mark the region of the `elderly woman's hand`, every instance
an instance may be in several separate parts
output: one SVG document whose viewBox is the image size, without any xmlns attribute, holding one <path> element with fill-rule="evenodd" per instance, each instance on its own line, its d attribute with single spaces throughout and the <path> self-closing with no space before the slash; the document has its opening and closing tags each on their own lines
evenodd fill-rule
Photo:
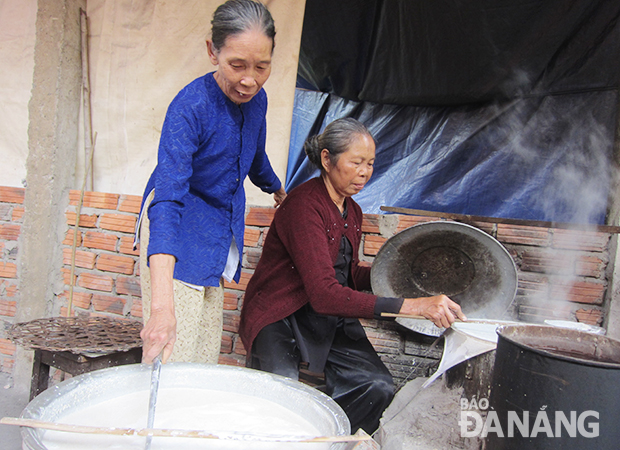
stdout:
<svg viewBox="0 0 620 450">
<path fill-rule="evenodd" d="M 286 191 L 285 191 L 284 187 L 281 187 L 280 189 L 273 194 L 275 202 L 275 207 L 278 207 L 283 202 L 287 195 Z"/>
<path fill-rule="evenodd" d="M 411 298 L 405 299 L 399 312 L 401 314 L 424 316 L 426 318 L 430 320 L 438 327 L 448 328 L 457 318 L 464 321 L 466 317 L 462 312 L 459 305 L 444 295 L 438 295 L 433 297 Z"/>
</svg>

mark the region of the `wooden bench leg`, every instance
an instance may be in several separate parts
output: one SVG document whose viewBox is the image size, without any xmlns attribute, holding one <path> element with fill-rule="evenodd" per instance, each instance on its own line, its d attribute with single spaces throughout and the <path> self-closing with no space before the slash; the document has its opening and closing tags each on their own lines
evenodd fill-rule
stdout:
<svg viewBox="0 0 620 450">
<path fill-rule="evenodd" d="M 48 387 L 49 380 L 50 366 L 42 362 L 42 354 L 41 350 L 36 349 L 34 352 L 33 368 L 31 381 L 30 400 L 31 400 Z"/>
</svg>

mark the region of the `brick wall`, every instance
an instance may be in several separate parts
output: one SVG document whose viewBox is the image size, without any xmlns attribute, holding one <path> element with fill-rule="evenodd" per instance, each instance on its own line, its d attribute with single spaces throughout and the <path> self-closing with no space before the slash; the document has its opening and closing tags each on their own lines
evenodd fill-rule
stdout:
<svg viewBox="0 0 620 450">
<path fill-rule="evenodd" d="M 6 338 L 6 330 L 12 325 L 16 312 L 18 297 L 18 240 L 21 230 L 21 226 L 24 210 L 23 206 L 25 191 L 24 189 L 0 186 L 0 371 L 9 373 L 13 370 L 16 346 Z"/>
<path fill-rule="evenodd" d="M 519 277 L 518 292 L 511 308 L 513 317 L 532 322 L 541 322 L 547 318 L 581 321 L 592 324 L 601 324 L 604 318 L 610 258 L 609 251 L 610 235 L 606 233 L 564 230 L 477 222 L 470 224 L 490 234 L 504 244 L 517 264 Z M 74 279 L 73 314 L 105 315 L 141 321 L 141 298 L 139 280 L 138 252 L 132 249 L 133 232 L 142 198 L 136 196 L 88 192 L 84 197 L 77 240 Z M 23 212 L 24 189 L 0 187 L 0 315 L 3 327 L 0 331 L 0 370 L 11 373 L 15 349 L 13 344 L 6 339 L 6 330 L 12 323 L 19 297 L 17 268 L 18 252 L 17 244 Z M 224 324 L 220 363 L 234 365 L 244 365 L 246 352 L 237 334 L 244 291 L 261 254 L 262 246 L 275 210 L 271 208 L 249 208 L 246 218 L 246 243 L 240 283 L 225 283 Z M 398 381 L 428 375 L 436 366 L 441 355 L 441 346 L 433 347 L 434 338 L 412 333 L 389 321 L 363 320 L 369 337 Z M 389 237 L 415 224 L 439 219 L 404 215 L 366 215 L 363 226 L 364 237 L 361 258 L 365 264 L 371 264 L 380 247 Z M 72 191 L 66 213 L 67 231 L 63 243 L 63 270 L 65 290 L 54 300 L 54 315 L 66 315 L 70 282 L 72 248 L 79 191 Z"/>
</svg>

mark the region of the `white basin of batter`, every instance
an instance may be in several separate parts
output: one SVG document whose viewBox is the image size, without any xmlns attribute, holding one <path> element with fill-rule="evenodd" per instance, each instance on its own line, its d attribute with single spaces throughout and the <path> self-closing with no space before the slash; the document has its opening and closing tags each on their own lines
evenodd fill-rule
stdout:
<svg viewBox="0 0 620 450">
<path fill-rule="evenodd" d="M 313 437 L 320 435 L 319 431 L 305 419 L 287 408 L 265 399 L 237 393 L 187 388 L 159 389 L 154 428 L 165 429 L 201 430 L 217 435 L 235 433 L 298 437 L 302 436 Z M 148 391 L 141 391 L 101 402 L 57 418 L 57 423 L 89 426 L 146 429 L 148 402 Z M 151 450 L 245 449 L 292 449 L 308 450 L 329 449 L 329 443 L 306 443 L 246 441 L 178 437 L 153 437 Z M 93 435 L 53 431 L 46 431 L 42 440 L 48 450 L 93 450 L 97 449 L 144 450 L 145 438 L 140 436 Z"/>
</svg>

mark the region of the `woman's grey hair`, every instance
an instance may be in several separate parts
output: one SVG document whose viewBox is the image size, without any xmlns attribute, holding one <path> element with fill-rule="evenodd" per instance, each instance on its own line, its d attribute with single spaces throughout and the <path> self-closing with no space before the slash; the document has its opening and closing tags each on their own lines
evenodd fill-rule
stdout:
<svg viewBox="0 0 620 450">
<path fill-rule="evenodd" d="M 335 165 L 341 154 L 347 151 L 349 146 L 355 138 L 361 135 L 366 135 L 375 141 L 372 135 L 365 125 L 353 118 L 342 118 L 334 121 L 327 125 L 322 134 L 311 136 L 305 142 L 303 148 L 310 161 L 323 172 L 324 170 L 321 159 L 321 153 L 323 149 L 327 149 L 330 156 L 330 162 Z"/>
<path fill-rule="evenodd" d="M 214 14 L 211 22 L 212 26 L 212 31 L 211 38 L 215 49 L 219 51 L 225 44 L 227 38 L 233 35 L 237 35 L 256 27 L 272 40 L 272 51 L 275 45 L 275 27 L 273 19 L 270 13 L 262 3 L 252 0 L 228 0 L 217 8 Z"/>
</svg>

